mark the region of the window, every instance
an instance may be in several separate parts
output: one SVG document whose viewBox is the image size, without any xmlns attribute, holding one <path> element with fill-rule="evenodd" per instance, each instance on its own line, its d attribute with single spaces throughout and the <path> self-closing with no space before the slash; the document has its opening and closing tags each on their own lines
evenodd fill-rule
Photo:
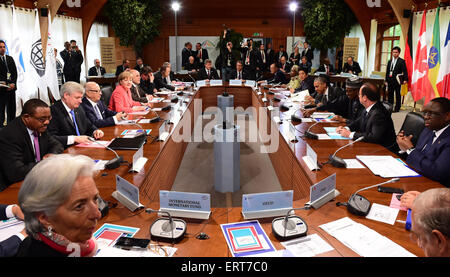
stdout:
<svg viewBox="0 0 450 277">
<path fill-rule="evenodd" d="M 391 57 L 391 52 L 393 47 L 398 46 L 399 46 L 400 41 L 401 29 L 400 25 L 396 25 L 389 28 L 384 32 L 383 37 L 381 53 L 380 58 L 381 58 L 380 63 L 380 71 L 385 72 L 386 72 L 386 67 L 388 62 Z"/>
</svg>

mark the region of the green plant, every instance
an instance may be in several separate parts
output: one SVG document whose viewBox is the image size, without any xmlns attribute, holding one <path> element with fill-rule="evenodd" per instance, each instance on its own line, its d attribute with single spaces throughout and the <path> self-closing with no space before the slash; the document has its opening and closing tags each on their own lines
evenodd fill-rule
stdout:
<svg viewBox="0 0 450 277">
<path fill-rule="evenodd" d="M 358 22 L 353 13 L 344 1 L 345 0 L 304 0 L 302 15 L 304 23 L 304 29 L 307 39 L 312 47 L 321 50 L 326 50 L 341 46 L 344 37 L 349 33 L 352 26 Z"/>
<path fill-rule="evenodd" d="M 106 4 L 106 14 L 110 20 L 112 27 L 122 46 L 128 46 L 133 45 L 134 49 L 138 56 L 141 56 L 143 46 L 154 40 L 160 33 L 159 29 L 162 16 L 160 0 L 109 0 Z"/>
</svg>

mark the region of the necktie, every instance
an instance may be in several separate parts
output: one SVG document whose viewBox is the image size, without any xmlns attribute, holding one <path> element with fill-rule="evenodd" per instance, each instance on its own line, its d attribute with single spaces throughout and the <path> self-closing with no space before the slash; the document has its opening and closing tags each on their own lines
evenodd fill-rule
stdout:
<svg viewBox="0 0 450 277">
<path fill-rule="evenodd" d="M 2 62 L 4 63 L 6 67 L 7 73 L 9 73 L 9 70 L 6 59 L 6 55 L 5 54 L 2 58 Z"/>
<path fill-rule="evenodd" d="M 208 79 L 210 79 L 210 70 L 207 70 Z"/>
<path fill-rule="evenodd" d="M 39 162 L 41 159 L 40 151 L 39 140 L 39 135 L 37 131 L 34 131 L 33 134 L 34 140 L 34 144 L 36 160 L 37 161 Z"/>
<path fill-rule="evenodd" d="M 97 75 L 100 76 L 102 75 L 101 72 L 100 68 L 97 68 Z"/>
<path fill-rule="evenodd" d="M 241 72 L 239 70 L 238 74 L 238 78 L 240 81 L 241 77 Z"/>
<path fill-rule="evenodd" d="M 361 126 L 361 130 L 363 133 L 367 130 L 366 129 L 368 114 L 366 110 L 365 110 L 362 116 L 363 116 Z"/>
<path fill-rule="evenodd" d="M 75 125 L 75 128 L 77 136 L 80 136 L 80 134 L 76 121 L 75 115 L 73 110 L 71 110 L 70 113 L 72 117 L 74 125 Z"/>
<path fill-rule="evenodd" d="M 98 104 L 94 106 L 96 107 L 94 108 L 96 112 L 98 120 L 99 119 L 103 119 L 102 115 L 99 109 Z"/>
<path fill-rule="evenodd" d="M 422 150 L 423 153 L 426 153 L 431 147 L 433 143 L 433 141 L 436 136 L 435 132 L 433 131 L 431 135 L 430 136 L 429 140 L 428 140 L 426 145 L 425 146 Z"/>
<path fill-rule="evenodd" d="M 266 63 L 265 55 L 264 51 L 261 51 L 261 52 L 263 63 Z"/>
</svg>

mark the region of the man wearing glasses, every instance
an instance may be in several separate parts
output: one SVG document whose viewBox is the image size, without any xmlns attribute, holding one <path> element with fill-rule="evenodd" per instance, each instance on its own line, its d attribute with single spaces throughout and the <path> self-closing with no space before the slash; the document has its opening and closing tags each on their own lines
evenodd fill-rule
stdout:
<svg viewBox="0 0 450 277">
<path fill-rule="evenodd" d="M 408 156 L 406 162 L 425 176 L 438 182 L 450 188 L 450 130 L 449 126 L 450 122 L 450 100 L 443 97 L 432 99 L 423 109 L 423 113 L 425 121 L 425 127 L 420 136 L 415 147 L 411 141 L 412 135 L 406 137 L 402 130 L 397 137 L 397 142 L 401 150 L 407 153 Z"/>
<path fill-rule="evenodd" d="M 40 161 L 48 157 L 53 154 L 59 154 L 63 152 L 63 147 L 60 142 L 48 133 L 47 128 L 52 118 L 49 106 L 41 100 L 37 99 L 30 99 L 24 104 L 22 112 L 20 116 L 16 118 L 6 127 L 0 133 L 0 168 L 5 180 L 5 184 L 0 184 L 0 191 L 12 184 L 23 180 L 28 172 Z"/>
<path fill-rule="evenodd" d="M 100 128 L 103 127 L 112 126 L 116 124 L 127 117 L 127 114 L 123 112 L 118 113 L 114 111 L 108 109 L 104 103 L 100 100 L 102 93 L 98 84 L 94 82 L 88 82 L 85 86 L 85 94 L 82 100 L 81 106 L 82 106 L 89 120 L 96 126 Z"/>
</svg>

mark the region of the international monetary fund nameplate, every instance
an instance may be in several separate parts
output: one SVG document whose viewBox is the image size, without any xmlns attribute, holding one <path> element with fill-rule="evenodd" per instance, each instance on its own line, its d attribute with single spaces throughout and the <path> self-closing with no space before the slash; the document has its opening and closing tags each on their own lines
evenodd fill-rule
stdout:
<svg viewBox="0 0 450 277">
<path fill-rule="evenodd" d="M 197 212 L 210 212 L 211 208 L 210 194 L 200 193 L 191 193 L 171 191 L 160 190 L 160 210 L 185 210 Z"/>
</svg>

